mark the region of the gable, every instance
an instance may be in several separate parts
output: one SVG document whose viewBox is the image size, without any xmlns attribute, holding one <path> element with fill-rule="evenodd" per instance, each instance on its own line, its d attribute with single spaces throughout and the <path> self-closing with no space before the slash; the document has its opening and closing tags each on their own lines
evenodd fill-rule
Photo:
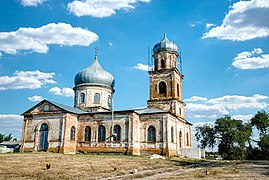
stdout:
<svg viewBox="0 0 269 180">
<path fill-rule="evenodd" d="M 44 100 L 42 101 L 22 114 L 22 115 L 31 114 L 37 114 L 54 113 L 64 112 L 66 111 L 58 107 L 52 103 L 46 100 Z"/>
</svg>

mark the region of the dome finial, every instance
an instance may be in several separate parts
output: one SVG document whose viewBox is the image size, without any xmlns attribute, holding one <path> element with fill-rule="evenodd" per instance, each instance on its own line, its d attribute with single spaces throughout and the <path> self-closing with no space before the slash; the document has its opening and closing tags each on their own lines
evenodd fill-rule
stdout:
<svg viewBox="0 0 269 180">
<path fill-rule="evenodd" d="M 95 47 L 95 60 L 99 59 L 98 58 L 98 49 L 99 48 Z"/>
<path fill-rule="evenodd" d="M 166 36 L 166 25 L 164 25 L 164 38 L 168 38 Z"/>
</svg>

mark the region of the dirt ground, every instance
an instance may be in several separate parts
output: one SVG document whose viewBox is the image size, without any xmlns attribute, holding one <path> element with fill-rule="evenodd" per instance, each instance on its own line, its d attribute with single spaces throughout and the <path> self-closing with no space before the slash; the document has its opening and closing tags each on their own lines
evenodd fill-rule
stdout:
<svg viewBox="0 0 269 180">
<path fill-rule="evenodd" d="M 19 153 L 15 154 L 0 154 L 0 179 L 144 179 L 148 180 L 165 179 L 234 179 L 269 179 L 269 161 L 212 161 L 202 160 L 202 161 L 177 157 L 167 158 L 165 160 L 159 159 L 150 160 L 148 156 L 138 156 L 110 155 L 69 155 L 50 153 L 28 153 L 22 154 Z M 50 169 L 46 169 L 46 163 L 51 165 Z M 206 176 L 206 170 L 208 173 Z"/>
</svg>

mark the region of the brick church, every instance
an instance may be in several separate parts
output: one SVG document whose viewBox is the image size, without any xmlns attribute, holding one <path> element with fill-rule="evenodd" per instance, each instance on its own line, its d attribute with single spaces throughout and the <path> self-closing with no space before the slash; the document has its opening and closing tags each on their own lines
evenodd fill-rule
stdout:
<svg viewBox="0 0 269 180">
<path fill-rule="evenodd" d="M 103 69 L 99 63 L 96 52 L 92 65 L 84 69 L 77 74 L 74 81 L 75 85 L 74 90 L 75 95 L 74 102 L 74 107 L 71 107 L 47 100 L 42 101 L 22 114 L 24 118 L 22 134 L 22 143 L 21 152 L 38 151 L 46 151 L 73 154 L 77 152 L 90 153 L 119 153 L 136 155 L 154 153 L 169 156 L 178 154 L 179 150 L 191 148 L 192 143 L 191 128 L 191 123 L 184 119 L 184 108 L 185 104 L 182 100 L 182 81 L 184 77 L 177 68 L 179 55 L 177 45 L 168 40 L 165 33 L 163 39 L 153 47 L 153 55 L 154 63 L 153 68 L 149 70 L 150 80 L 150 96 L 145 108 L 120 111 L 112 111 L 112 103 L 115 80 L 111 74 Z"/>
</svg>

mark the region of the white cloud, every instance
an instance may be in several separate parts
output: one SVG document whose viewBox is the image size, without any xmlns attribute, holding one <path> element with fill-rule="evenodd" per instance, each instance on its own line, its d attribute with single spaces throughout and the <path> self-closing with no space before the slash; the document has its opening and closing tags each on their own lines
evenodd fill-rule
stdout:
<svg viewBox="0 0 269 180">
<path fill-rule="evenodd" d="M 261 48 L 254 48 L 251 52 L 245 51 L 240 53 L 235 57 L 233 62 L 232 65 L 233 66 L 236 68 L 241 69 L 253 69 L 268 68 L 269 66 L 269 54 L 262 54 L 263 52 Z M 259 55 L 261 56 L 256 56 Z M 261 54 L 263 55 L 260 55 Z"/>
<path fill-rule="evenodd" d="M 62 88 L 62 89 L 58 87 L 54 87 L 50 89 L 49 88 L 49 92 L 55 95 L 69 97 L 74 97 L 74 93 L 73 89 L 69 88 Z"/>
<path fill-rule="evenodd" d="M 216 26 L 215 24 L 210 23 L 206 23 L 206 28 L 210 28 Z"/>
<path fill-rule="evenodd" d="M 53 84 L 57 83 L 52 79 L 54 77 L 55 73 L 47 73 L 41 72 L 38 70 L 34 71 L 15 71 L 14 76 L 0 76 L 0 90 L 17 89 L 35 89 L 40 88 L 45 85 L 48 84 Z"/>
<path fill-rule="evenodd" d="M 36 96 L 28 97 L 29 102 L 30 101 L 35 102 L 43 100 L 43 97 L 41 96 L 34 95 Z"/>
<path fill-rule="evenodd" d="M 109 46 L 112 46 L 113 45 L 111 41 L 109 42 Z"/>
<path fill-rule="evenodd" d="M 13 114 L 0 114 L 0 125 L 1 123 L 0 129 L 0 133 L 7 135 L 10 133 L 12 134 L 14 138 L 16 138 L 20 139 L 21 135 L 22 125 L 23 121 L 23 117 L 19 115 Z"/>
<path fill-rule="evenodd" d="M 203 38 L 210 38 L 214 37 L 218 39 L 225 40 L 242 41 L 249 40 L 257 38 L 268 37 L 269 35 L 269 0 L 252 0 L 248 1 L 241 1 L 234 3 L 229 11 L 226 15 L 221 25 L 213 28 L 208 32 L 203 35 Z"/>
<path fill-rule="evenodd" d="M 195 96 L 190 98 L 185 102 L 189 102 L 191 103 L 186 103 L 186 109 L 185 107 L 186 117 L 189 118 L 214 118 L 225 115 L 225 114 L 229 114 L 233 111 L 243 110 L 250 109 L 263 109 L 269 106 L 268 100 L 269 98 L 268 96 L 258 95 L 260 94 L 256 94 L 252 96 L 225 95 L 227 96 L 225 96 L 206 100 L 205 99 L 204 97 Z M 192 101 L 189 100 L 191 99 Z"/>
<path fill-rule="evenodd" d="M 51 23 L 38 28 L 20 28 L 16 31 L 10 32 L 0 32 L 0 51 L 10 54 L 16 54 L 19 50 L 31 51 L 39 53 L 47 53 L 49 48 L 48 45 L 54 44 L 59 45 L 63 45 L 74 46 L 72 45 L 88 46 L 95 41 L 98 40 L 98 36 L 94 33 L 85 29 L 78 27 L 73 27 L 69 24 L 63 23 Z"/>
<path fill-rule="evenodd" d="M 132 67 L 132 68 L 143 71 L 147 71 L 151 68 L 149 66 L 144 64 L 138 63 L 138 64 Z"/>
<path fill-rule="evenodd" d="M 193 102 L 201 101 L 205 101 L 209 100 L 205 97 L 193 96 L 192 97 L 184 100 L 186 102 Z"/>
<path fill-rule="evenodd" d="M 47 0 L 21 0 L 21 4 L 24 6 L 35 6 L 35 7 L 42 4 L 42 3 L 46 1 Z"/>
<path fill-rule="evenodd" d="M 233 115 L 232 118 L 238 120 L 248 121 L 253 117 L 255 116 L 253 114 L 243 115 L 239 114 L 237 115 Z"/>
<path fill-rule="evenodd" d="M 91 16 L 95 17 L 100 18 L 108 17 L 116 13 L 117 11 L 122 10 L 127 11 L 135 8 L 135 4 L 139 3 L 140 2 L 148 3 L 152 0 L 103 0 L 75 0 L 73 2 L 69 3 L 68 4 L 68 10 L 73 14 L 77 16 Z"/>
</svg>

